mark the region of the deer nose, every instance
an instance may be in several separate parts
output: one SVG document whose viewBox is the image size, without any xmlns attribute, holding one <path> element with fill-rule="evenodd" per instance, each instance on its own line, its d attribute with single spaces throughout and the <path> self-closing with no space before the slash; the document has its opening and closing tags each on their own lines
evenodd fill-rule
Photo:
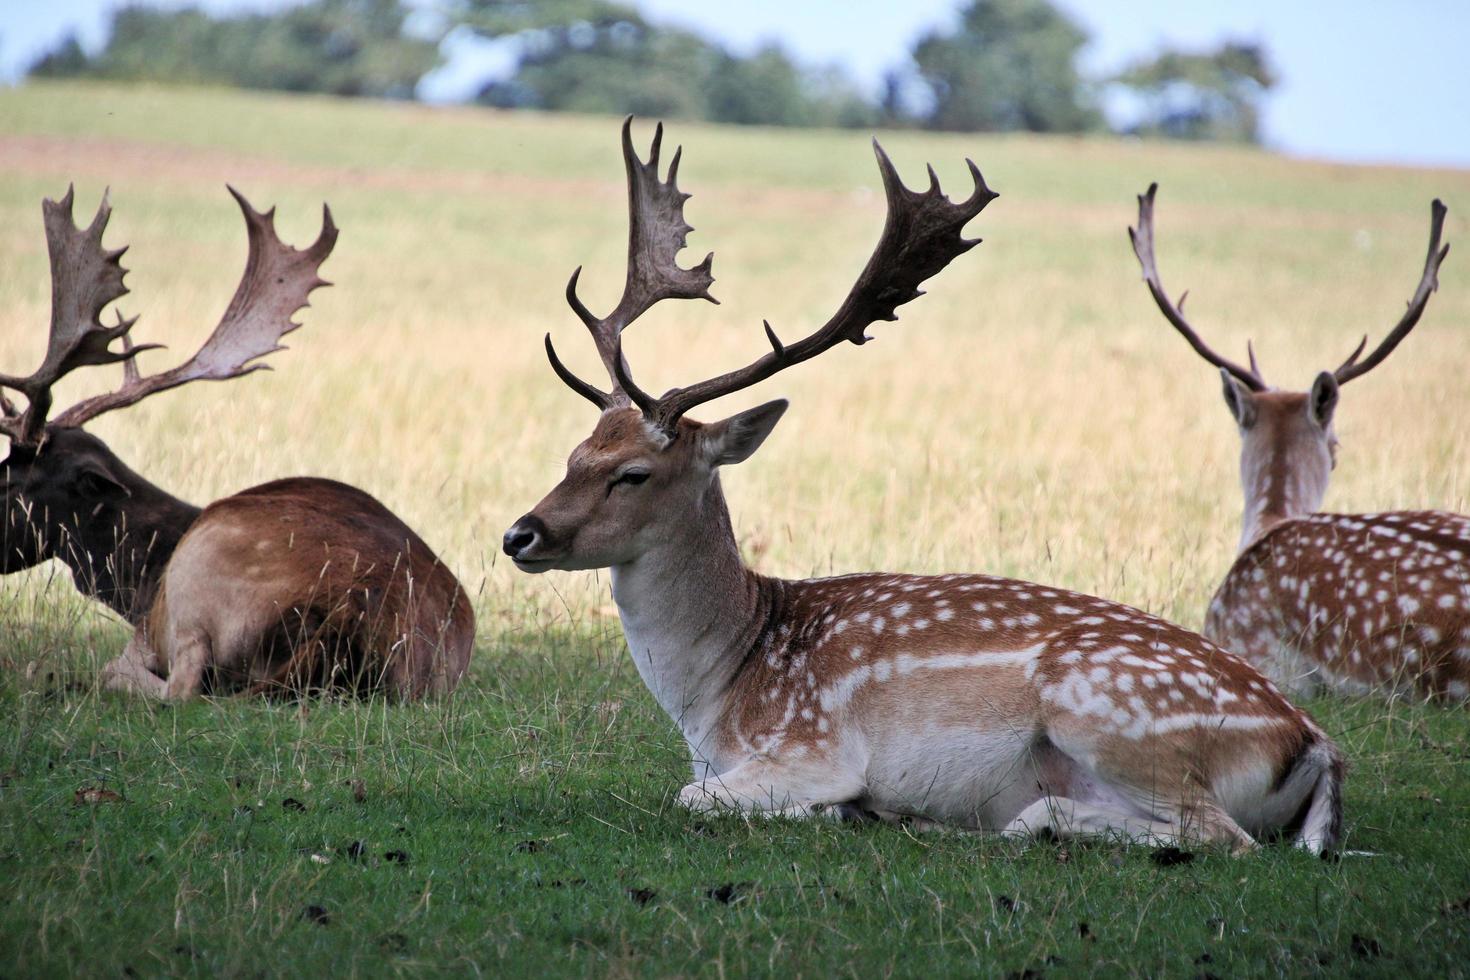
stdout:
<svg viewBox="0 0 1470 980">
<path fill-rule="evenodd" d="M 544 539 L 546 529 L 544 523 L 533 515 L 527 515 L 515 523 L 503 536 L 503 552 L 514 559 L 532 549 Z"/>
</svg>

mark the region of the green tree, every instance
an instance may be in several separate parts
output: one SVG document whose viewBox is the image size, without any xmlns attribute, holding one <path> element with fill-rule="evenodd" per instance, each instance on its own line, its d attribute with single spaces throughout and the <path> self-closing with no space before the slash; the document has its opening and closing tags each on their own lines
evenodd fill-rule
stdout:
<svg viewBox="0 0 1470 980">
<path fill-rule="evenodd" d="M 919 40 L 912 53 L 918 80 L 926 91 L 928 106 L 919 110 L 917 122 L 930 128 L 958 131 L 998 131 L 1077 132 L 1098 127 L 1101 121 L 1076 66 L 1077 55 L 1088 39 L 1084 30 L 1046 0 L 974 0 L 962 11 L 959 28 L 951 33 L 933 32 Z M 896 80 L 890 80 L 887 101 L 891 111 L 902 104 Z"/>
<path fill-rule="evenodd" d="M 777 45 L 767 46 L 746 58 L 694 33 L 651 23 L 629 5 L 597 0 L 548 0 L 539 4 L 514 0 L 463 0 L 451 9 L 451 19 L 483 36 L 516 44 L 517 64 L 510 77 L 493 81 L 482 88 L 478 100 L 498 106 L 704 119 L 733 123 L 799 126 L 863 125 L 873 120 L 875 113 L 840 71 L 808 72 Z"/>
<path fill-rule="evenodd" d="M 197 9 L 163 10 L 139 6 L 124 7 L 114 14 L 107 44 L 96 56 L 88 56 L 71 37 L 33 64 L 29 74 L 39 77 L 90 77 L 122 80 L 229 85 L 250 88 L 321 92 L 350 96 L 411 97 L 418 80 L 440 62 L 436 40 L 408 37 L 404 32 L 406 10 L 399 0 L 317 0 L 273 14 L 248 14 L 217 18 Z"/>
<path fill-rule="evenodd" d="M 654 28 L 631 9 L 596 3 L 595 18 L 535 27 L 515 33 L 520 49 L 516 70 L 511 77 L 484 86 L 478 100 L 502 107 L 604 113 L 632 113 L 670 118 L 702 118 L 706 117 L 705 88 L 722 55 L 719 49 L 690 32 Z"/>
<path fill-rule="evenodd" d="M 1114 81 L 1138 95 L 1145 109 L 1140 119 L 1127 130 L 1132 133 L 1182 139 L 1257 142 L 1259 138 L 1259 102 L 1277 82 L 1261 44 L 1230 41 L 1211 52 L 1195 53 L 1167 50 L 1120 73 Z"/>
</svg>

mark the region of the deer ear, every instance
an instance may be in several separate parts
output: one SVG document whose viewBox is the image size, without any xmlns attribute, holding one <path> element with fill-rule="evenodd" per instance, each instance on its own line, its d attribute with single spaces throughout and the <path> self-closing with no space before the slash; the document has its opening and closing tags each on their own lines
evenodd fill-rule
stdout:
<svg viewBox="0 0 1470 980">
<path fill-rule="evenodd" d="M 789 405 L 785 399 L 778 399 L 704 427 L 702 434 L 704 456 L 711 466 L 722 466 L 742 462 L 753 454 L 769 435 Z"/>
<path fill-rule="evenodd" d="M 1339 383 L 1331 372 L 1322 371 L 1314 380 L 1309 397 L 1308 406 L 1311 417 L 1324 431 L 1330 425 L 1339 399 Z"/>
<path fill-rule="evenodd" d="M 1222 368 L 1220 372 L 1223 384 L 1223 393 L 1226 404 L 1241 429 L 1250 429 L 1256 421 L 1256 407 L 1250 392 L 1226 370 Z"/>
<path fill-rule="evenodd" d="M 81 466 L 76 475 L 76 488 L 86 498 L 99 500 L 131 496 L 127 488 L 118 476 L 111 472 L 107 466 L 97 461 L 89 460 Z"/>
</svg>

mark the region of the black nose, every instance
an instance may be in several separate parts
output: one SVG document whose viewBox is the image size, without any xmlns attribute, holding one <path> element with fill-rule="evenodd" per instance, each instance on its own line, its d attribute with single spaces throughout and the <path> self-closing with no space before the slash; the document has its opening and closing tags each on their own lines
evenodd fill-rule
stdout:
<svg viewBox="0 0 1470 980">
<path fill-rule="evenodd" d="M 533 515 L 527 515 L 515 523 L 503 536 L 503 552 L 514 559 L 523 553 L 535 547 L 545 535 L 545 525 L 541 520 Z"/>
</svg>

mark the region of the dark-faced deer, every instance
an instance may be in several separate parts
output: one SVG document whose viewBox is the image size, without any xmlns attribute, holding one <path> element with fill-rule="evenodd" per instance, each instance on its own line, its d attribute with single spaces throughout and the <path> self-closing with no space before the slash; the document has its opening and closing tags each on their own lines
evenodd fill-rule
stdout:
<svg viewBox="0 0 1470 980">
<path fill-rule="evenodd" d="M 1238 557 L 1209 605 L 1204 631 L 1209 639 L 1246 657 L 1287 689 L 1304 695 L 1323 688 L 1352 693 L 1403 693 L 1459 699 L 1470 697 L 1470 519 L 1449 512 L 1415 511 L 1348 515 L 1319 513 L 1338 452 L 1333 423 L 1341 386 L 1378 366 L 1418 323 L 1437 285 L 1437 272 L 1449 248 L 1440 242 L 1447 208 L 1438 200 L 1432 203 L 1429 247 L 1421 278 L 1401 319 L 1365 359 L 1367 337 L 1335 371 L 1318 373 L 1309 392 L 1278 391 L 1267 384 L 1250 347 L 1248 369 L 1221 356 L 1204 343 L 1163 288 L 1154 255 L 1154 202 L 1157 184 L 1140 197 L 1138 225 L 1129 234 L 1151 295 L 1166 318 L 1200 356 L 1221 371 L 1225 399 L 1242 437 L 1240 470 L 1245 505 Z"/>
<path fill-rule="evenodd" d="M 10 574 L 55 557 L 70 567 L 78 589 L 108 605 L 136 628 L 126 651 L 103 670 L 107 686 L 173 699 L 209 692 L 292 690 L 339 686 L 408 698 L 454 689 L 473 651 L 474 614 L 456 578 L 413 531 L 373 497 L 350 486 L 320 478 L 277 480 L 220 500 L 201 511 L 147 482 L 81 426 L 98 416 L 191 381 L 232 379 L 265 367 L 258 359 L 275 351 L 312 290 L 324 284 L 317 273 L 338 237 L 328 209 L 317 241 L 302 252 L 279 241 L 272 212 L 260 213 L 231 188 L 246 220 L 249 248 L 244 275 L 218 326 L 194 356 L 168 371 L 141 376 L 133 359 L 154 344 L 134 346 L 128 336 L 136 317 L 103 326 L 103 309 L 126 293 L 120 250 L 101 243 L 111 210 L 106 198 L 86 230 L 72 222 L 72 194 L 42 203 L 53 286 L 50 337 L 42 365 L 28 377 L 0 376 L 0 384 L 26 396 L 24 411 L 0 395 L 0 431 L 10 439 L 10 454 L 0 466 L 6 500 L 0 570 Z M 124 384 L 50 417 L 53 385 L 77 367 L 122 363 Z"/>
<path fill-rule="evenodd" d="M 804 816 L 821 811 L 926 821 L 976 830 L 1113 834 L 1150 839 L 1202 838 L 1248 849 L 1258 835 L 1285 832 L 1314 852 L 1339 838 L 1342 758 L 1326 735 L 1250 666 L 1193 633 L 1119 604 L 1054 588 L 980 575 L 863 574 L 795 581 L 764 577 L 744 565 L 732 531 L 718 472 L 754 454 L 788 406 L 777 400 L 711 424 L 687 418 L 695 406 L 748 387 L 844 342 L 863 344 L 869 324 L 896 319 L 896 308 L 920 295 L 919 286 L 977 243 L 961 231 L 995 196 L 971 163 L 974 191 L 958 204 L 944 196 L 934 175 L 923 193 L 906 189 L 883 150 L 874 144 L 887 202 L 887 220 L 873 255 L 833 317 L 808 337 L 787 345 L 766 325 L 771 351 L 744 368 L 654 398 L 635 383 L 622 353 L 621 332 L 664 298 L 709 299 L 712 256 L 690 270 L 675 264 L 687 234 L 675 154 L 666 181 L 659 176 L 660 127 L 647 163 L 636 157 L 627 123 L 623 132 L 631 227 L 625 292 L 609 316 L 597 318 L 578 300 L 574 273 L 567 300 L 589 330 L 612 382 L 608 392 L 575 377 L 546 345 L 554 372 L 602 413 L 591 436 L 571 453 L 565 479 L 504 535 L 504 551 L 526 572 L 610 567 L 613 593 L 636 669 L 688 741 L 696 779 L 678 795 L 691 808 L 729 807 Z"/>
</svg>

